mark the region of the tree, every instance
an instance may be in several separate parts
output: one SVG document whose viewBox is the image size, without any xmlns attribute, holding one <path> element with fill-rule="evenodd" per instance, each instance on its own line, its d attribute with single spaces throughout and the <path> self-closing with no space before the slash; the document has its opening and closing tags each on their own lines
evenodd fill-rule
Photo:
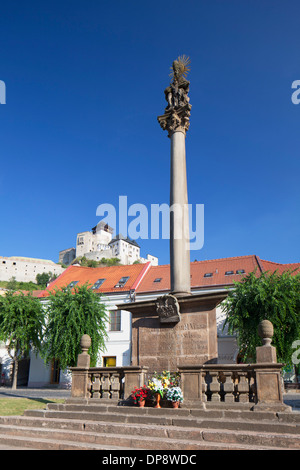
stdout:
<svg viewBox="0 0 300 470">
<path fill-rule="evenodd" d="M 36 276 L 36 280 L 37 284 L 43 287 L 46 287 L 49 282 L 53 277 L 53 276 L 52 272 L 47 272 L 49 273 L 43 272 L 45 273 L 37 274 Z"/>
<path fill-rule="evenodd" d="M 13 291 L 17 290 L 18 286 L 18 282 L 17 282 L 15 277 L 13 277 L 8 280 L 10 281 L 8 281 L 6 286 L 7 290 Z"/>
<path fill-rule="evenodd" d="M 17 388 L 18 361 L 28 356 L 29 352 L 32 347 L 39 351 L 41 348 L 42 337 L 44 322 L 44 315 L 41 303 L 38 299 L 29 294 L 18 293 L 10 289 L 4 297 L 0 297 L 0 339 L 6 343 L 7 350 L 9 355 L 13 361 L 14 367 L 12 386 L 13 390 Z"/>
<path fill-rule="evenodd" d="M 120 263 L 120 259 L 116 257 L 112 257 L 114 258 L 102 258 L 100 262 L 100 264 L 107 266 L 112 266 L 119 265 Z"/>
<path fill-rule="evenodd" d="M 54 359 L 59 359 L 60 367 L 62 370 L 76 365 L 78 353 L 81 353 L 80 344 L 80 340 L 83 334 L 88 334 L 92 340 L 92 344 L 89 352 L 91 356 L 91 363 L 95 365 L 100 350 L 104 350 L 104 342 L 107 335 L 106 330 L 107 317 L 105 311 L 105 306 L 101 301 L 101 297 L 85 285 L 83 286 L 76 286 L 72 289 L 67 287 L 54 293 L 50 294 L 49 301 L 46 308 L 47 312 L 47 322 L 44 337 L 44 344 L 42 356 L 47 364 Z"/>
<path fill-rule="evenodd" d="M 258 278 L 253 272 L 244 277 L 242 281 L 234 283 L 234 289 L 229 290 L 228 296 L 223 304 L 223 311 L 227 314 L 225 325 L 228 324 L 228 333 L 233 334 L 238 333 L 238 342 L 240 350 L 245 360 L 250 357 L 255 358 L 256 347 L 261 345 L 261 340 L 258 335 L 257 330 L 258 325 L 261 320 L 266 319 L 272 322 L 274 329 L 274 333 L 272 344 L 277 348 L 277 355 L 279 362 L 291 363 L 291 356 L 294 351 L 292 344 L 295 340 L 299 339 L 300 329 L 300 274 L 296 274 L 289 272 L 284 272 L 283 274 L 263 272 Z"/>
</svg>

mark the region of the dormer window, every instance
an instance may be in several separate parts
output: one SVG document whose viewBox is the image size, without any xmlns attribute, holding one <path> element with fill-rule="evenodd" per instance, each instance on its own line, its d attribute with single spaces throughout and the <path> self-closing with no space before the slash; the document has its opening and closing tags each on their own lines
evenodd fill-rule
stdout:
<svg viewBox="0 0 300 470">
<path fill-rule="evenodd" d="M 245 272 L 245 270 L 244 269 L 240 269 L 236 271 L 236 274 L 244 274 Z"/>
<path fill-rule="evenodd" d="M 162 278 L 155 278 L 157 279 L 153 279 L 155 280 L 152 282 L 157 283 L 161 282 Z"/>
<path fill-rule="evenodd" d="M 205 273 L 204 276 L 204 277 L 208 278 L 206 277 L 212 277 L 213 275 L 213 273 Z"/>
<path fill-rule="evenodd" d="M 234 273 L 234 271 L 227 271 L 226 270 L 225 275 L 233 275 Z"/>
<path fill-rule="evenodd" d="M 106 278 L 101 278 L 100 280 L 99 278 L 91 288 L 93 290 L 100 288 L 100 286 L 104 283 L 105 279 Z"/>
<path fill-rule="evenodd" d="M 116 288 L 120 288 L 124 286 L 125 285 L 129 278 L 130 277 L 122 277 L 119 281 L 114 287 Z"/>
<path fill-rule="evenodd" d="M 76 285 L 77 285 L 79 281 L 72 281 L 67 287 L 71 289 L 72 288 Z"/>
</svg>

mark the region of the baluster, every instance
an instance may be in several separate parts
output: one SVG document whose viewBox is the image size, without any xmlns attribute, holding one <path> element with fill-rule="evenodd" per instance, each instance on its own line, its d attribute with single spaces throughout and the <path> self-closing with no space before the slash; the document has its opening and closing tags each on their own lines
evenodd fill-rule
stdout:
<svg viewBox="0 0 300 470">
<path fill-rule="evenodd" d="M 225 378 L 225 381 L 223 385 L 224 394 L 224 401 L 228 403 L 233 403 L 235 400 L 234 390 L 235 390 L 232 374 L 232 372 L 230 372 L 224 371 L 223 374 Z"/>
<path fill-rule="evenodd" d="M 219 372 L 212 371 L 214 372 L 210 372 L 210 373 L 212 380 L 210 385 L 211 399 L 212 402 L 219 402 L 220 400 L 220 384 L 218 380 Z"/>
<path fill-rule="evenodd" d="M 256 397 L 256 387 L 255 378 L 253 374 L 251 374 L 249 378 L 249 389 L 250 387 L 249 400 L 251 402 L 255 402 L 255 404 L 257 400 Z"/>
<path fill-rule="evenodd" d="M 120 395 L 120 377 L 118 373 L 112 373 L 111 378 L 110 376 L 111 386 L 111 398 L 114 399 L 119 399 Z"/>
<path fill-rule="evenodd" d="M 110 389 L 110 385 L 111 385 L 109 373 L 103 373 L 101 378 L 102 394 L 102 398 L 107 399 L 111 398 Z"/>
<path fill-rule="evenodd" d="M 247 373 L 243 372 L 241 374 L 240 372 L 239 382 L 237 386 L 238 391 L 239 395 L 239 402 L 249 402 L 249 384 L 247 378 Z"/>
<path fill-rule="evenodd" d="M 89 373 L 88 375 L 87 384 L 87 393 L 88 391 L 87 396 L 90 398 L 92 398 L 92 374 Z"/>
<path fill-rule="evenodd" d="M 206 372 L 203 372 L 201 378 L 201 385 L 202 397 L 202 401 L 205 402 L 207 401 L 207 393 L 206 395 L 207 389 L 206 376 Z"/>
<path fill-rule="evenodd" d="M 98 373 L 99 374 L 94 374 L 94 380 L 91 387 L 92 398 L 100 398 L 100 385 L 101 387 L 100 380 L 100 374 Z"/>
</svg>

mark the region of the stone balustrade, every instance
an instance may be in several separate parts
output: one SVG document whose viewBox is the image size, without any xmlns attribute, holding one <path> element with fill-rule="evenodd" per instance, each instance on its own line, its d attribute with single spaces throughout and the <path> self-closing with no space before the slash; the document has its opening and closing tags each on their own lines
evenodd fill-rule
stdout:
<svg viewBox="0 0 300 470">
<path fill-rule="evenodd" d="M 116 400 L 124 399 L 129 397 L 133 388 L 143 386 L 146 382 L 148 367 L 130 366 L 127 367 L 75 367 L 71 368 L 72 374 L 72 397 L 77 398 L 97 399 Z"/>
<path fill-rule="evenodd" d="M 228 404 L 239 403 L 250 403 L 270 406 L 283 404 L 281 373 L 282 365 L 276 362 L 276 349 L 271 345 L 272 329 L 272 324 L 265 319 L 260 325 L 259 333 L 263 342 L 263 346 L 257 348 L 257 364 L 214 364 L 208 363 L 200 365 L 194 365 L 178 367 L 185 402 L 215 402 Z M 149 368 L 142 366 L 114 367 L 90 367 L 90 357 L 87 351 L 91 344 L 89 336 L 85 335 L 81 339 L 82 354 L 78 355 L 77 367 L 71 368 L 72 374 L 72 397 L 88 399 L 127 400 L 135 387 L 140 387 L 147 384 L 149 376 Z"/>
<path fill-rule="evenodd" d="M 283 364 L 273 363 L 264 363 L 262 364 L 206 364 L 199 366 L 187 366 L 178 368 L 181 376 L 181 382 L 184 396 L 186 400 L 198 400 L 202 402 L 248 403 L 269 402 L 277 403 L 282 402 L 281 381 L 280 372 Z M 272 379 L 271 390 L 264 390 L 266 384 L 262 380 L 262 375 Z"/>
</svg>

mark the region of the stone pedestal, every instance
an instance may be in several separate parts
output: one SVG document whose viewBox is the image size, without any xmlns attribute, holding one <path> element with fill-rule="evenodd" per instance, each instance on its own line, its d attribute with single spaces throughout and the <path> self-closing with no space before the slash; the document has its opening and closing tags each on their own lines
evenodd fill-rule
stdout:
<svg viewBox="0 0 300 470">
<path fill-rule="evenodd" d="M 167 323 L 166 318 L 161 319 L 157 311 L 156 302 L 137 302 L 126 307 L 132 314 L 132 366 L 148 366 L 150 372 L 166 370 L 176 371 L 179 366 L 204 364 L 217 362 L 218 353 L 217 346 L 216 307 L 225 297 L 220 294 L 209 294 L 205 295 L 190 295 L 178 298 L 180 313 L 180 321 Z"/>
<path fill-rule="evenodd" d="M 263 346 L 256 348 L 256 363 L 261 365 L 256 374 L 257 398 L 258 403 L 266 405 L 282 403 L 283 401 L 281 381 L 281 368 L 284 364 L 277 364 L 276 348 L 270 345 L 273 335 L 273 326 L 271 322 L 267 320 L 260 321 L 258 328 L 258 334 L 262 340 Z M 277 371 L 275 367 L 275 366 L 277 366 Z"/>
<path fill-rule="evenodd" d="M 77 398 L 88 398 L 89 394 L 88 389 L 88 372 L 90 365 L 90 355 L 88 354 L 88 350 L 91 345 L 91 339 L 89 335 L 83 335 L 80 342 L 82 353 L 78 355 L 76 368 L 71 368 L 72 372 L 72 389 L 71 393 L 72 397 Z"/>
<path fill-rule="evenodd" d="M 124 372 L 124 378 L 125 376 L 124 385 L 124 399 L 126 400 L 130 398 L 131 393 L 134 389 L 135 387 L 140 388 L 138 387 L 142 387 L 147 384 L 148 377 L 147 376 L 148 371 L 148 367 L 125 367 L 123 368 Z"/>
</svg>

